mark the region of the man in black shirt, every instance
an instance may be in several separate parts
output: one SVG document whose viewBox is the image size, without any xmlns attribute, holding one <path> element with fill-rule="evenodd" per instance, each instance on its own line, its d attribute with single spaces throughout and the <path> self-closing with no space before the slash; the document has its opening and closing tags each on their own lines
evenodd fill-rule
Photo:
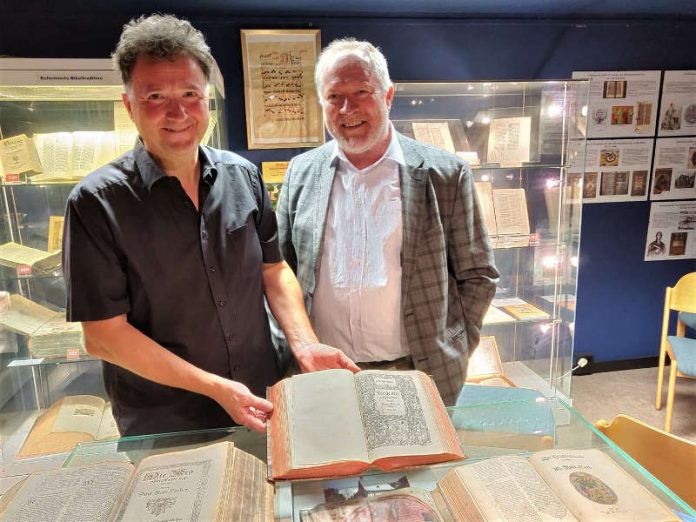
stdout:
<svg viewBox="0 0 696 522">
<path fill-rule="evenodd" d="M 277 226 L 268 196 L 255 166 L 235 154 L 199 145 L 208 124 L 208 81 L 213 60 L 202 34 L 187 22 L 168 15 L 155 15 L 126 23 L 114 55 L 125 84 L 124 103 L 140 134 L 133 150 L 85 178 L 71 193 L 66 210 L 63 263 L 68 291 L 67 320 L 82 321 L 87 352 L 104 360 L 105 382 L 122 435 L 130 435 L 229 426 L 234 422 L 261 431 L 273 405 L 259 397 L 280 377 L 264 307 L 264 295 L 289 340 L 292 352 L 304 372 L 335 367 L 358 371 L 353 362 L 336 349 L 318 343 L 305 312 L 301 292 L 292 271 L 283 260 L 277 242 Z"/>
</svg>

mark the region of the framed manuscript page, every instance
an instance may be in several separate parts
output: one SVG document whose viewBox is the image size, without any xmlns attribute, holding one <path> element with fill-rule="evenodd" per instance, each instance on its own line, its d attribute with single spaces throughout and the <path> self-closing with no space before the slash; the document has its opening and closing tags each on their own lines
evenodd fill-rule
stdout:
<svg viewBox="0 0 696 522">
<path fill-rule="evenodd" d="M 315 29 L 299 30 L 243 30 L 241 34 L 248 149 L 259 149 L 309 147 L 318 146 L 324 142 L 322 114 L 314 82 L 314 68 L 320 49 L 320 31 Z"/>
</svg>

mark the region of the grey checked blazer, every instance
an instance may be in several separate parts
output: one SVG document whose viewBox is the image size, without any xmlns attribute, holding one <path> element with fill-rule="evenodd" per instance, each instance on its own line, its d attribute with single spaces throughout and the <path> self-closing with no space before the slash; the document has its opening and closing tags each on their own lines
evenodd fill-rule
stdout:
<svg viewBox="0 0 696 522">
<path fill-rule="evenodd" d="M 498 273 L 494 265 L 492 250 L 482 220 L 469 166 L 458 157 L 397 134 L 408 167 L 400 169 L 403 229 L 402 259 L 402 313 L 408 345 L 415 367 L 432 376 L 446 404 L 453 404 L 465 381 L 469 354 L 478 344 L 483 316 L 494 294 Z M 324 231 L 329 199 L 336 168 L 330 162 L 335 143 L 331 142 L 295 157 L 290 163 L 281 192 L 277 211 L 280 245 L 286 260 L 295 272 L 302 288 L 307 309 L 310 314 L 322 252 Z"/>
</svg>

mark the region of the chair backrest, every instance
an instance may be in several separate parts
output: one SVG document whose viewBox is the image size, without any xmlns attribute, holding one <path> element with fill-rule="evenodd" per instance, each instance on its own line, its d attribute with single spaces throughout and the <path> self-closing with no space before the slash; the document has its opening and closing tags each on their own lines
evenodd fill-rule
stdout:
<svg viewBox="0 0 696 522">
<path fill-rule="evenodd" d="M 659 480 L 693 508 L 696 509 L 696 443 L 644 423 L 627 415 L 619 414 L 609 423 L 603 420 L 597 422 L 596 427 Z"/>
<path fill-rule="evenodd" d="M 674 355 L 667 341 L 670 317 L 670 312 L 673 310 L 680 312 L 696 313 L 696 272 L 692 272 L 681 277 L 677 282 L 674 287 L 667 287 L 664 306 L 661 339 L 661 349 L 666 350 L 673 360 Z M 685 332 L 685 324 L 678 319 L 676 333 L 677 336 L 684 336 Z"/>
<path fill-rule="evenodd" d="M 669 293 L 669 307 L 673 310 L 694 313 L 696 313 L 696 272 L 692 272 L 681 277 Z"/>
</svg>

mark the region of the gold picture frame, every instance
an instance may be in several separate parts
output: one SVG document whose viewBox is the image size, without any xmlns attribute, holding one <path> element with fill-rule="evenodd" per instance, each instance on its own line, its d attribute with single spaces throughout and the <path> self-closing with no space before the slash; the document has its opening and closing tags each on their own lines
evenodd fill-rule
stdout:
<svg viewBox="0 0 696 522">
<path fill-rule="evenodd" d="M 323 144 L 325 136 L 321 109 L 314 82 L 314 69 L 321 47 L 319 29 L 275 30 L 261 30 L 241 29 L 241 45 L 243 66 L 247 137 L 249 149 L 263 149 L 313 147 Z"/>
</svg>

